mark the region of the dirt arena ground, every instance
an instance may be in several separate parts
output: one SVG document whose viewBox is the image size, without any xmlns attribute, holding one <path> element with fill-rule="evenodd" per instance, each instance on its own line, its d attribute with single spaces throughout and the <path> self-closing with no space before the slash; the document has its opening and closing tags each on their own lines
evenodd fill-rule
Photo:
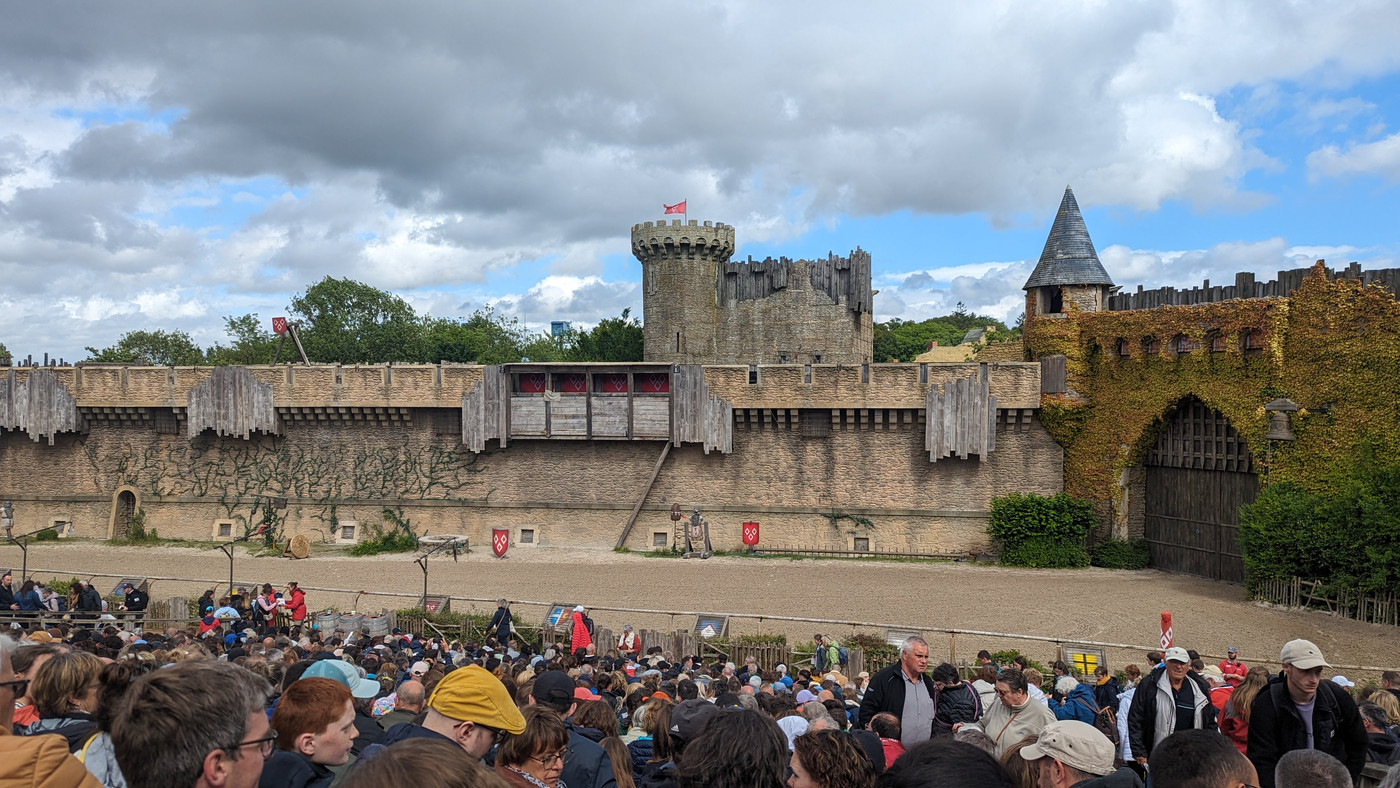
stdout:
<svg viewBox="0 0 1400 788">
<path fill-rule="evenodd" d="M 1153 571 L 1027 570 L 945 563 L 718 557 L 706 561 L 656 558 L 601 550 L 516 547 L 502 560 L 479 546 L 456 562 L 440 554 L 430 559 L 430 592 L 482 598 L 509 597 L 522 623 L 538 622 L 549 602 L 585 603 L 598 624 L 618 631 L 624 622 L 656 630 L 691 626 L 693 617 L 604 610 L 702 611 L 819 618 L 858 622 L 863 625 L 826 625 L 745 618 L 731 621 L 734 633 L 781 632 L 795 640 L 823 630 L 840 635 L 857 631 L 880 632 L 885 626 L 925 630 L 935 655 L 953 652 L 959 660 L 971 660 L 979 648 L 1015 648 L 1040 660 L 1054 659 L 1055 644 L 963 634 L 954 639 L 936 630 L 951 628 L 1150 646 L 1158 641 L 1160 612 L 1173 612 L 1176 643 L 1213 656 L 1236 644 L 1245 662 L 1276 660 L 1282 643 L 1297 636 L 1315 641 L 1335 665 L 1400 667 L 1400 633 L 1393 628 L 1339 619 L 1324 614 L 1283 610 L 1245 601 L 1242 587 Z M 413 606 L 424 578 L 410 553 L 357 559 L 342 555 L 317 555 L 303 561 L 239 554 L 234 575 L 239 584 L 270 582 L 280 589 L 291 579 L 307 588 L 310 608 L 370 611 Z M 197 596 L 203 589 L 227 583 L 229 560 L 220 550 L 185 547 L 132 548 L 78 541 L 30 546 L 31 575 L 69 577 L 137 575 L 192 579 L 154 581 L 151 597 Z M 1142 662 L 1142 650 L 1108 649 L 1109 663 Z M 0 546 L 0 564 L 18 569 L 20 554 L 16 547 Z M 494 604 L 454 602 L 454 609 L 493 610 Z M 1343 668 L 1353 679 L 1375 677 L 1375 671 Z M 376 591 L 398 591 L 415 599 L 375 596 Z M 371 592 L 363 597 L 316 588 Z"/>
</svg>

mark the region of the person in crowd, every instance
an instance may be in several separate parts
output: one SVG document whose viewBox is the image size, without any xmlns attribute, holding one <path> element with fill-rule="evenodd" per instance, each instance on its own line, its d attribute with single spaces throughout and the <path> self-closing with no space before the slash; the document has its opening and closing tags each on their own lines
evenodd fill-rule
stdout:
<svg viewBox="0 0 1400 788">
<path fill-rule="evenodd" d="M 269 583 L 264 583 L 252 606 L 252 618 L 255 628 L 262 632 L 266 632 L 270 628 L 275 628 L 276 615 L 278 607 L 277 603 L 278 599 L 273 586 Z"/>
<path fill-rule="evenodd" d="M 102 661 L 91 653 L 75 650 L 54 654 L 36 672 L 31 687 L 31 693 L 40 719 L 24 729 L 21 735 L 58 734 L 65 738 L 71 751 L 76 751 L 97 731 L 97 724 L 95 720 L 99 699 L 99 687 L 98 676 L 103 667 Z"/>
<path fill-rule="evenodd" d="M 686 745 L 684 756 L 676 765 L 675 784 L 680 788 L 711 788 L 715 786 L 744 786 L 748 788 L 782 788 L 790 761 L 786 738 L 774 720 L 757 711 L 738 709 L 731 709 L 717 712 Z"/>
<path fill-rule="evenodd" d="M 1039 736 L 1028 736 L 1008 747 L 997 760 L 1015 788 L 1039 788 L 1039 767 L 1037 762 L 1024 759 L 1020 755 L 1020 751 L 1031 744 L 1036 742 Z"/>
<path fill-rule="evenodd" d="M 1392 671 L 1382 671 L 1381 678 L 1381 689 L 1390 694 L 1400 703 L 1400 671 Z"/>
<path fill-rule="evenodd" d="M 872 788 L 875 777 L 875 770 L 871 761 L 852 736 L 842 732 L 826 730 L 808 732 L 794 739 L 794 749 L 790 759 L 791 776 L 788 781 L 789 788 Z"/>
<path fill-rule="evenodd" d="M 1027 684 L 1027 689 L 1029 697 L 1047 708 L 1049 707 L 1049 697 L 1044 693 L 1042 685 L 1044 680 L 1043 674 L 1039 671 L 1033 668 L 1027 667 L 1022 672 Z"/>
<path fill-rule="evenodd" d="M 1125 680 L 1122 685 L 1124 690 L 1137 686 L 1141 679 L 1141 669 L 1135 664 L 1130 664 L 1125 667 L 1123 672 Z"/>
<path fill-rule="evenodd" d="M 36 589 L 36 582 L 32 579 L 26 579 L 22 585 L 19 591 L 14 597 L 14 603 L 19 611 L 37 613 L 44 610 L 42 599 Z"/>
<path fill-rule="evenodd" d="M 1328 754 L 1345 764 L 1353 779 L 1358 777 L 1365 762 L 1368 739 L 1355 702 L 1345 690 L 1321 678 L 1323 668 L 1331 667 L 1315 644 L 1297 638 L 1285 644 L 1281 652 L 1282 673 L 1271 681 L 1253 700 L 1247 737 L 1247 755 L 1259 773 L 1261 788 L 1273 788 L 1275 768 L 1284 754 L 1294 750 L 1312 750 Z"/>
<path fill-rule="evenodd" d="M 1208 686 L 1189 666 L 1190 658 L 1185 649 L 1173 646 L 1164 653 L 1164 666 L 1155 669 L 1144 678 L 1133 699 L 1128 714 L 1127 728 L 1132 754 L 1138 764 L 1148 764 L 1153 746 L 1177 730 L 1197 729 L 1216 730 L 1217 713 L 1210 703 Z"/>
<path fill-rule="evenodd" d="M 1207 730 L 1191 729 L 1176 732 L 1159 743 L 1153 750 L 1149 765 L 1153 788 L 1247 788 L 1258 784 L 1258 776 L 1252 763 L 1225 738 Z"/>
<path fill-rule="evenodd" d="M 1388 766 L 1392 766 L 1400 762 L 1400 743 L 1388 729 L 1386 711 L 1378 705 L 1373 703 L 1362 703 L 1357 707 L 1368 737 L 1367 762 L 1379 763 Z"/>
<path fill-rule="evenodd" d="M 583 605 L 576 605 L 571 614 L 570 652 L 578 657 L 585 655 L 588 647 L 593 645 L 591 623 L 587 616 Z"/>
<path fill-rule="evenodd" d="M 213 614 L 215 619 L 224 620 L 242 620 L 242 614 L 238 608 L 232 604 L 232 597 L 221 597 L 219 600 L 219 605 L 215 610 Z"/>
<path fill-rule="evenodd" d="M 1045 726 L 1055 721 L 1055 717 L 1046 706 L 1040 704 L 1031 699 L 1024 674 L 1018 670 L 1006 669 L 999 674 L 996 684 L 996 692 L 999 702 L 989 708 L 978 723 L 961 723 L 954 727 L 955 731 L 966 725 L 976 725 L 996 743 L 996 757 L 1001 757 L 1010 746 L 1028 736 L 1037 736 Z"/>
<path fill-rule="evenodd" d="M 507 734 L 518 734 L 524 731 L 524 719 L 502 682 L 482 667 L 473 664 L 461 667 L 444 676 L 435 686 L 427 701 L 428 710 L 422 724 L 400 723 L 387 730 L 381 743 L 366 749 L 365 757 L 381 748 L 392 748 L 395 742 L 417 737 L 446 739 L 455 743 L 476 761 L 484 758 L 493 746 Z"/>
<path fill-rule="evenodd" d="M 383 788 L 387 786 L 411 786 L 415 788 L 509 788 L 510 784 L 467 755 L 462 749 L 451 742 L 438 739 L 417 738 L 404 741 L 372 758 L 357 762 L 344 781 L 337 784 L 345 788 Z"/>
<path fill-rule="evenodd" d="M 137 679 L 129 688 L 113 722 L 111 736 L 115 756 L 129 788 L 252 788 L 258 785 L 266 759 L 277 744 L 265 706 L 272 692 L 266 681 L 235 664 L 206 659 L 181 661 Z"/>
<path fill-rule="evenodd" d="M 379 726 L 386 731 L 399 723 L 411 723 L 422 711 L 425 705 L 426 697 L 424 686 L 420 681 L 410 679 L 399 685 L 395 693 L 395 698 L 392 710 L 378 719 Z"/>
<path fill-rule="evenodd" d="M 670 743 L 670 761 L 650 770 L 644 784 L 664 784 L 674 777 L 677 763 L 681 761 L 686 747 L 705 727 L 709 721 L 719 710 L 716 705 L 697 699 L 679 702 L 671 711 L 669 728 L 667 730 Z"/>
<path fill-rule="evenodd" d="M 1101 664 L 1094 669 L 1094 685 L 1092 689 L 1095 703 L 1100 708 L 1116 708 L 1119 695 L 1124 691 L 1116 677 L 1110 675 L 1108 668 Z"/>
<path fill-rule="evenodd" d="M 18 610 L 20 609 L 15 597 L 13 585 L 13 576 L 11 572 L 7 571 L 0 575 L 0 610 Z"/>
<path fill-rule="evenodd" d="M 1320 750 L 1302 749 L 1287 752 L 1279 760 L 1272 777 L 1272 784 L 1282 788 L 1349 788 L 1354 785 L 1354 776 L 1350 774 L 1347 766 L 1336 758 Z"/>
<path fill-rule="evenodd" d="M 364 697 L 356 695 L 352 691 L 352 704 L 355 710 L 353 722 L 356 731 L 351 751 L 353 755 L 357 757 L 370 745 L 381 742 L 384 736 L 385 730 L 373 716 L 371 712 L 371 708 L 375 700 L 375 695 Z M 379 693 L 379 684 L 375 681 L 375 694 Z"/>
<path fill-rule="evenodd" d="M 940 788 L 1015 788 L 1008 774 L 994 758 L 976 747 L 945 737 L 941 737 L 913 747 L 893 765 L 888 766 L 874 784 L 879 788 L 923 788 L 934 785 Z"/>
<path fill-rule="evenodd" d="M 1134 771 L 1126 767 L 1115 772 L 1115 752 L 1111 741 L 1092 725 L 1075 719 L 1062 719 L 1047 725 L 1039 734 L 1035 742 L 1022 748 L 1019 756 L 1028 761 L 1036 761 L 1040 788 L 1139 788 L 1143 785 Z M 1059 680 L 1073 677 L 1065 674 Z"/>
<path fill-rule="evenodd" d="M 986 663 L 980 666 L 977 670 L 976 678 L 972 683 L 973 689 L 978 693 L 980 707 L 983 713 L 996 700 L 995 689 L 995 683 L 999 670 L 995 664 Z"/>
<path fill-rule="evenodd" d="M 560 782 L 571 734 L 562 717 L 554 709 L 541 705 L 531 705 L 524 710 L 525 729 L 521 734 L 509 736 L 497 749 L 495 772 L 509 784 L 518 788 L 557 788 L 568 783 Z"/>
<path fill-rule="evenodd" d="M 15 641 L 0 634 L 0 781 L 7 785 L 40 786 L 47 788 L 97 788 L 101 786 L 74 756 L 69 753 L 65 740 L 56 736 L 21 737 L 12 735 L 15 704 L 29 682 L 15 673 L 11 662 L 16 646 Z"/>
<path fill-rule="evenodd" d="M 945 735 L 953 733 L 953 725 L 964 722 L 976 722 L 982 715 L 982 710 L 980 697 L 972 685 L 961 680 L 956 667 L 946 662 L 936 666 L 932 672 L 932 679 L 935 690 L 935 709 L 932 733 L 936 735 Z"/>
<path fill-rule="evenodd" d="M 122 698 L 135 680 L 157 668 L 157 663 L 153 660 L 127 658 L 105 665 L 99 675 L 99 698 L 95 719 L 98 730 L 75 753 L 91 774 L 107 788 L 126 788 L 127 784 L 116 760 L 110 734 Z"/>
<path fill-rule="evenodd" d="M 976 658 L 979 668 L 989 666 L 995 670 L 999 670 L 997 663 L 993 660 L 990 652 L 984 649 L 977 653 Z"/>
<path fill-rule="evenodd" d="M 1080 683 L 1071 675 L 1063 675 L 1056 679 L 1055 693 L 1061 700 L 1051 699 L 1048 706 L 1058 720 L 1077 720 L 1092 726 L 1096 716 L 1096 703 L 1093 693 L 1088 686 Z"/>
<path fill-rule="evenodd" d="M 887 766 L 894 763 L 906 750 L 902 743 L 900 733 L 900 721 L 894 714 L 887 712 L 881 712 L 872 717 L 867 727 L 878 736 L 884 753 L 884 761 Z"/>
<path fill-rule="evenodd" d="M 1247 671 L 1244 681 L 1231 692 L 1224 707 L 1219 710 L 1218 725 L 1220 732 L 1229 738 L 1242 755 L 1246 752 L 1250 715 L 1253 702 L 1258 695 L 1268 684 L 1270 677 L 1268 669 L 1262 666 L 1256 666 Z"/>
<path fill-rule="evenodd" d="M 622 739 L 615 735 L 605 737 L 600 744 L 608 755 L 613 771 L 613 776 L 619 788 L 636 788 L 636 783 L 632 773 L 630 753 Z"/>
<path fill-rule="evenodd" d="M 297 581 L 290 581 L 283 596 L 283 606 L 293 628 L 299 629 L 303 624 L 307 616 L 307 608 L 305 593 L 301 590 Z"/>
<path fill-rule="evenodd" d="M 1210 688 L 1209 695 L 1211 704 L 1218 714 L 1227 704 L 1230 697 L 1233 693 L 1235 686 L 1228 683 L 1226 677 L 1216 665 L 1207 665 L 1199 672 Z"/>
<path fill-rule="evenodd" d="M 32 696 L 33 681 L 39 668 L 52 656 L 65 650 L 61 645 L 50 643 L 42 643 L 20 646 L 15 649 L 9 660 L 17 679 L 25 682 L 26 689 L 13 701 L 13 725 L 23 729 L 38 721 L 40 716 Z"/>
<path fill-rule="evenodd" d="M 906 749 L 930 738 L 933 724 L 935 687 L 931 678 L 927 675 L 929 648 L 926 640 L 917 635 L 908 637 L 900 646 L 899 661 L 875 673 L 860 705 L 857 727 L 866 728 L 874 714 L 885 712 L 893 714 L 900 721 L 901 741 Z"/>
<path fill-rule="evenodd" d="M 130 582 L 124 582 L 121 588 L 124 598 L 121 610 L 134 614 L 133 620 L 139 624 L 148 606 L 149 601 L 146 593 L 135 586 Z"/>
<path fill-rule="evenodd" d="M 617 649 L 622 655 L 635 661 L 640 654 L 641 648 L 641 641 L 631 624 L 624 624 L 623 630 L 618 640 Z"/>
<path fill-rule="evenodd" d="M 551 670 L 536 676 L 528 700 L 528 706 L 542 705 L 553 710 L 563 718 L 569 734 L 568 756 L 563 766 L 562 779 L 571 788 L 611 788 L 616 785 L 613 779 L 611 762 L 602 747 L 584 735 L 567 721 L 576 709 L 578 701 L 574 693 L 576 684 L 564 671 Z"/>
<path fill-rule="evenodd" d="M 213 608 L 216 602 L 215 591 L 212 587 L 205 591 L 198 600 L 198 605 L 197 609 L 202 613 L 206 608 Z"/>
<path fill-rule="evenodd" d="M 664 697 L 653 697 L 647 704 L 643 714 L 646 734 L 627 745 L 632 759 L 632 770 L 634 778 L 640 785 L 650 780 L 651 776 L 665 768 L 668 763 L 673 765 L 671 740 L 669 732 L 671 716 L 676 704 Z"/>
<path fill-rule="evenodd" d="M 487 627 L 487 632 L 494 636 L 496 642 L 502 649 L 509 643 L 513 619 L 507 599 L 502 598 L 497 601 L 497 607 Z"/>
<path fill-rule="evenodd" d="M 355 736 L 355 710 L 350 692 L 343 684 L 330 679 L 313 677 L 296 680 L 281 695 L 271 721 L 277 733 L 277 748 L 263 770 L 259 783 L 260 788 L 323 788 L 330 785 L 336 776 L 329 768 L 343 765 L 350 760 Z"/>
<path fill-rule="evenodd" d="M 1377 691 L 1368 699 L 1386 711 L 1390 732 L 1400 738 L 1400 701 L 1396 700 L 1394 696 L 1387 692 Z"/>
<path fill-rule="evenodd" d="M 103 612 L 103 602 L 100 594 L 87 580 L 80 580 L 76 585 L 77 589 L 76 598 L 71 608 L 77 612 L 85 615 L 89 618 L 94 618 Z"/>
<path fill-rule="evenodd" d="M 1248 667 L 1238 659 L 1238 650 L 1234 645 L 1227 648 L 1226 657 L 1219 662 L 1217 666 L 1227 682 L 1232 686 L 1237 686 L 1244 681 L 1248 673 Z"/>
</svg>

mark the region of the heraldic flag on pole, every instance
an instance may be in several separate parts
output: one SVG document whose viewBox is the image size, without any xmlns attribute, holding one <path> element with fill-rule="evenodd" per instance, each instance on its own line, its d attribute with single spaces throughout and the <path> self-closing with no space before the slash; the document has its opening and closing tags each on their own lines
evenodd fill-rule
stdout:
<svg viewBox="0 0 1400 788">
<path fill-rule="evenodd" d="M 1173 630 L 1172 614 L 1168 611 L 1161 612 L 1161 645 L 1163 649 L 1171 648 L 1174 641 Z"/>
<path fill-rule="evenodd" d="M 674 205 L 667 205 L 663 203 L 664 214 L 679 214 L 686 215 L 687 201 L 684 200 Z"/>
</svg>

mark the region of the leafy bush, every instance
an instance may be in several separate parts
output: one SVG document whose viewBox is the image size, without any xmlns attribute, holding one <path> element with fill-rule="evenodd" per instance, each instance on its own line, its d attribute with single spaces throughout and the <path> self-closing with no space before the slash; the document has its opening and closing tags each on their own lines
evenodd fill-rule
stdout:
<svg viewBox="0 0 1400 788">
<path fill-rule="evenodd" d="M 1089 557 L 1083 541 L 1095 524 L 1092 506 L 1087 502 L 1062 493 L 1048 497 L 1032 494 L 1014 493 L 992 499 L 988 534 L 1001 544 L 1001 564 L 1043 568 L 1060 567 L 1075 568 L 1089 566 Z"/>
<path fill-rule="evenodd" d="M 1400 585 L 1400 466 L 1361 463 L 1329 486 L 1335 493 L 1323 497 L 1288 482 L 1265 486 L 1254 503 L 1241 508 L 1239 540 L 1250 585 L 1265 580 L 1284 580 L 1295 576 L 1362 593 L 1385 593 Z"/>
<path fill-rule="evenodd" d="M 158 544 L 162 541 L 155 529 L 146 530 L 145 525 L 146 517 L 144 509 L 138 509 L 129 517 L 127 537 L 109 540 L 112 544 L 125 545 L 151 545 Z"/>
<path fill-rule="evenodd" d="M 358 557 L 397 552 L 411 552 L 417 550 L 419 545 L 419 538 L 413 530 L 409 520 L 393 509 L 385 508 L 381 514 L 388 527 L 375 524 L 368 527 L 368 538 L 351 547 L 350 555 Z"/>
<path fill-rule="evenodd" d="M 1150 561 L 1149 545 L 1145 539 L 1124 540 L 1115 538 L 1109 538 L 1097 544 L 1094 549 L 1091 560 L 1093 566 L 1115 569 L 1127 569 L 1134 570 L 1146 568 Z"/>
<path fill-rule="evenodd" d="M 992 661 L 1003 667 L 1010 665 L 1015 658 L 1023 655 L 1017 650 L 1009 650 L 996 652 L 991 655 Z M 1027 658 L 1027 667 L 1037 670 L 1044 676 L 1050 676 L 1054 673 L 1043 664 L 1033 659 Z"/>
<path fill-rule="evenodd" d="M 38 531 L 35 535 L 35 540 L 40 542 L 49 541 L 58 541 L 60 537 L 56 528 L 48 528 Z"/>
<path fill-rule="evenodd" d="M 1042 537 L 1033 537 L 1004 547 L 999 561 L 1005 565 L 1032 568 L 1081 568 L 1090 566 L 1090 556 L 1082 543 L 1061 539 Z"/>
</svg>

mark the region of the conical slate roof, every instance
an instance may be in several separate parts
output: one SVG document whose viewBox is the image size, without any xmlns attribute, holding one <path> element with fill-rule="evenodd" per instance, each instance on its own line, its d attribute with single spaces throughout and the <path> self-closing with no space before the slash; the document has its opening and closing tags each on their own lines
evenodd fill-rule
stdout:
<svg viewBox="0 0 1400 788">
<path fill-rule="evenodd" d="M 1067 187 L 1038 264 L 1023 287 L 1026 290 L 1047 285 L 1114 285 L 1100 262 L 1071 188 Z"/>
</svg>

